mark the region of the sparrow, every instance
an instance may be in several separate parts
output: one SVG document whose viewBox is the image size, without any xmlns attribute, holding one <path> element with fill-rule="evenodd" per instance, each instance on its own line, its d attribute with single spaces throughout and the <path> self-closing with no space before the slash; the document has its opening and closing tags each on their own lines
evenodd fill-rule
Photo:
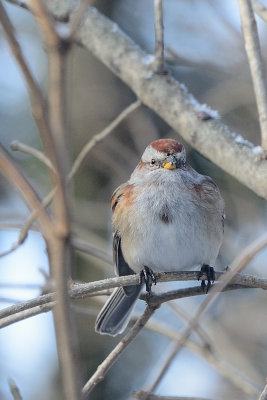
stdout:
<svg viewBox="0 0 267 400">
<path fill-rule="evenodd" d="M 223 238 L 224 212 L 224 202 L 214 181 L 208 176 L 201 175 L 186 162 L 186 152 L 184 146 L 174 139 L 160 139 L 154 141 L 147 146 L 140 161 L 127 182 L 119 186 L 113 194 L 111 200 L 113 235 L 113 254 L 116 274 L 122 276 L 140 273 L 140 284 L 131 286 L 116 288 L 100 312 L 96 320 L 95 328 L 98 333 L 114 336 L 124 331 L 129 321 L 131 313 L 145 282 L 147 290 L 151 290 L 151 280 L 155 282 L 155 278 L 153 272 L 176 271 L 193 268 L 197 266 L 201 266 L 200 275 L 206 271 L 208 278 L 207 286 L 203 280 L 201 285 L 208 290 L 214 278 L 214 266 Z"/>
</svg>

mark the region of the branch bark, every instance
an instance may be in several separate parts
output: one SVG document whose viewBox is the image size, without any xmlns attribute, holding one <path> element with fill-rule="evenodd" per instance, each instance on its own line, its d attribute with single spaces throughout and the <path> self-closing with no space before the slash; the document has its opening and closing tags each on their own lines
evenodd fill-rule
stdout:
<svg viewBox="0 0 267 400">
<path fill-rule="evenodd" d="M 113 23 L 93 8 L 89 7 L 77 35 L 77 41 L 91 52 L 133 90 L 143 103 L 152 109 L 160 116 L 192 146 L 202 154 L 260 196 L 267 199 L 267 160 L 256 161 L 256 157 L 253 151 L 254 147 L 245 142 L 235 141 L 237 135 L 217 120 L 202 120 L 197 117 L 196 112 L 199 104 L 184 87 L 172 77 L 153 74 L 153 58 L 144 52 Z"/>
</svg>

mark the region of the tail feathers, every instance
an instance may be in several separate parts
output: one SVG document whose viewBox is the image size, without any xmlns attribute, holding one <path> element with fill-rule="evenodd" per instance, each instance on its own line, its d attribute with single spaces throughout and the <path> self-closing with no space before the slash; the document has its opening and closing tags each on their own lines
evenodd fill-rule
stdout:
<svg viewBox="0 0 267 400">
<path fill-rule="evenodd" d="M 114 336 L 124 331 L 129 321 L 131 312 L 139 295 L 141 291 L 142 285 L 132 286 L 131 294 L 126 296 L 124 291 L 122 287 L 116 288 L 100 312 L 96 320 L 95 328 L 96 332 L 102 334 L 106 334 Z"/>
</svg>

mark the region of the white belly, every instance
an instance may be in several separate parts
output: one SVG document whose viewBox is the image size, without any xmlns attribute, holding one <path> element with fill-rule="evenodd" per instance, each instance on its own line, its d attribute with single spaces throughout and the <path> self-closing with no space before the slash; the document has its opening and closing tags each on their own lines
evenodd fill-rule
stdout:
<svg viewBox="0 0 267 400">
<path fill-rule="evenodd" d="M 173 201 L 170 200 L 167 202 L 171 215 L 169 223 L 163 222 L 160 218 L 160 212 L 162 209 L 162 204 L 153 202 L 141 201 L 135 205 L 135 208 L 129 217 L 129 228 L 122 237 L 122 249 L 125 259 L 129 265 L 135 272 L 139 272 L 145 265 L 156 271 L 172 271 L 189 269 L 195 266 L 205 264 L 214 265 L 222 240 L 223 235 L 221 221 L 221 215 L 216 211 L 208 210 L 193 202 L 187 198 L 179 199 L 179 203 L 175 197 Z M 144 208 L 144 204 L 150 205 Z"/>
</svg>

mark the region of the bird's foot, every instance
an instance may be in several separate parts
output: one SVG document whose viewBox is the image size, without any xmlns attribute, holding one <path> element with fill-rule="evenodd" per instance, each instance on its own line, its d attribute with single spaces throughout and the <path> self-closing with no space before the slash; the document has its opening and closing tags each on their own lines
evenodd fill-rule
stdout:
<svg viewBox="0 0 267 400">
<path fill-rule="evenodd" d="M 145 266 L 143 266 L 145 267 L 141 270 L 139 280 L 140 284 L 141 284 L 145 283 L 146 287 L 146 291 L 147 291 L 149 295 L 151 292 L 152 283 L 154 283 L 156 286 L 156 278 L 153 272 L 149 267 Z"/>
<path fill-rule="evenodd" d="M 215 279 L 215 275 L 214 268 L 206 264 L 203 264 L 200 271 L 199 270 L 198 279 L 199 281 L 201 277 L 204 273 L 207 275 L 207 285 L 203 279 L 201 282 L 201 287 L 204 293 L 204 290 L 207 294 L 211 286 L 211 283 L 213 283 Z"/>
</svg>

